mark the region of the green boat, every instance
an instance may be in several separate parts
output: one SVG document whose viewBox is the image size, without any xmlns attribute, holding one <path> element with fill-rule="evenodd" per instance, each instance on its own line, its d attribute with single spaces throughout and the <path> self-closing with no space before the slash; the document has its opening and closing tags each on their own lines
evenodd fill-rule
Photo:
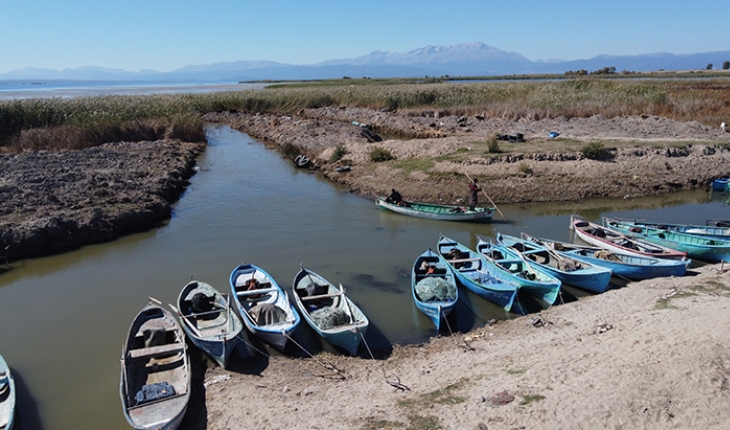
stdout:
<svg viewBox="0 0 730 430">
<path fill-rule="evenodd" d="M 380 207 L 401 214 L 421 218 L 448 221 L 485 222 L 491 221 L 496 208 L 477 207 L 473 210 L 469 210 L 468 206 L 457 206 L 436 204 L 407 201 L 401 201 L 398 203 L 390 203 L 384 198 L 377 198 L 375 204 Z"/>
</svg>

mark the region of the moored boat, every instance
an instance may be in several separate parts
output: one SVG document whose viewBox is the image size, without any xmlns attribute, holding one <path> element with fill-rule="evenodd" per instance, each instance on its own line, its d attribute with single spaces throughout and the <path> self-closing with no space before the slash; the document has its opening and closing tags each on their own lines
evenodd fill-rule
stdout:
<svg viewBox="0 0 730 430">
<path fill-rule="evenodd" d="M 477 207 L 472 211 L 468 207 L 415 202 L 409 201 L 402 201 L 398 203 L 393 203 L 389 202 L 384 198 L 379 198 L 374 202 L 377 206 L 397 213 L 414 217 L 436 220 L 451 221 L 486 222 L 491 220 L 495 212 L 495 208 Z"/>
<path fill-rule="evenodd" d="M 712 181 L 712 187 L 713 191 L 724 191 L 730 182 L 730 178 L 719 178 Z"/>
<path fill-rule="evenodd" d="M 214 359 L 221 367 L 226 368 L 229 358 L 237 343 L 238 336 L 243 328 L 243 324 L 238 316 L 231 308 L 230 295 L 225 297 L 212 286 L 202 281 L 192 280 L 185 285 L 179 294 L 176 307 L 170 306 L 178 315 L 185 333 L 199 349 Z"/>
<path fill-rule="evenodd" d="M 615 276 L 632 280 L 640 280 L 660 277 L 683 276 L 692 260 L 678 260 L 655 258 L 632 254 L 612 252 L 600 247 L 579 245 L 550 239 L 538 238 L 522 233 L 521 238 L 532 241 L 554 250 L 561 255 L 565 254 L 573 258 L 610 269 Z"/>
<path fill-rule="evenodd" d="M 513 236 L 499 233 L 496 238 L 498 242 L 514 250 L 536 269 L 545 271 L 558 279 L 563 283 L 597 293 L 605 292 L 609 286 L 611 278 L 611 270 L 572 258 L 566 255 L 562 256 L 547 248 L 535 243 Z"/>
<path fill-rule="evenodd" d="M 15 415 L 16 393 L 15 382 L 11 372 L 10 368 L 4 358 L 0 354 L 0 429 L 5 430 L 12 430 L 15 420 Z"/>
<path fill-rule="evenodd" d="M 519 289 L 550 305 L 554 304 L 559 294 L 562 282 L 551 274 L 541 270 L 536 270 L 530 266 L 526 260 L 522 258 L 519 254 L 509 248 L 497 243 L 488 242 L 480 238 L 477 244 L 477 252 L 485 256 L 488 262 L 494 266 L 496 270 L 503 274 L 506 278 L 518 285 Z"/>
<path fill-rule="evenodd" d="M 493 270 L 482 255 L 447 237 L 441 235 L 437 245 L 438 254 L 442 256 L 452 270 L 458 281 L 465 287 L 479 296 L 494 303 L 508 311 L 512 310 L 522 314 L 522 310 L 515 300 L 518 287 L 517 284 L 495 277 Z"/>
<path fill-rule="evenodd" d="M 653 243 L 674 248 L 686 253 L 691 258 L 713 263 L 724 261 L 730 261 L 730 240 L 706 237 L 691 234 L 665 230 L 645 225 L 638 224 L 633 222 L 607 218 L 603 217 L 602 221 L 604 226 L 611 228 L 635 237 L 640 237 Z"/>
<path fill-rule="evenodd" d="M 289 301 L 288 296 L 274 279 L 262 269 L 254 265 L 245 263 L 238 266 L 232 271 L 229 279 L 232 296 L 240 315 L 249 331 L 262 340 L 280 351 L 284 350 L 287 343 L 300 322 L 300 317 L 298 313 Z"/>
<path fill-rule="evenodd" d="M 184 331 L 172 313 L 163 308 L 159 301 L 150 298 L 150 302 L 134 318 L 124 345 L 121 361 L 121 374 L 120 393 L 124 414 L 129 424 L 136 429 L 177 429 L 184 416 L 189 402 L 191 386 L 191 372 L 185 339 Z"/>
<path fill-rule="evenodd" d="M 411 289 L 413 298 L 417 308 L 433 322 L 437 330 L 440 330 L 441 323 L 454 309 L 458 301 L 458 288 L 456 282 L 456 278 L 447 263 L 441 255 L 428 249 L 415 260 L 411 275 Z"/>
<path fill-rule="evenodd" d="M 584 242 L 607 250 L 611 252 L 631 254 L 642 256 L 680 260 L 687 259 L 687 253 L 679 250 L 647 241 L 586 220 L 576 215 L 571 215 L 570 227 L 578 238 Z"/>
<path fill-rule="evenodd" d="M 350 355 L 355 356 L 369 326 L 369 320 L 359 307 L 346 295 L 344 287 L 340 284 L 339 288 L 317 273 L 302 267 L 295 277 L 292 285 L 294 302 L 303 318 L 314 331 L 323 339 L 332 345 L 339 347 L 347 351 Z"/>
<path fill-rule="evenodd" d="M 641 225 L 663 230 L 666 230 L 696 235 L 711 238 L 715 238 L 725 240 L 730 240 L 730 227 L 726 226 L 695 225 L 691 224 L 677 224 L 661 223 L 633 220 L 632 222 L 636 225 Z"/>
</svg>

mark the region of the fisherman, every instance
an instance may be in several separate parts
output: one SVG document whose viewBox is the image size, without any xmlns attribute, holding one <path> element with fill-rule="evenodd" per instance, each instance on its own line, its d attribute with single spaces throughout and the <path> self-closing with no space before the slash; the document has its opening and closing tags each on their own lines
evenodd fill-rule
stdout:
<svg viewBox="0 0 730 430">
<path fill-rule="evenodd" d="M 470 203 L 469 210 L 474 211 L 476 206 L 478 203 L 478 193 L 481 189 L 478 184 L 478 179 L 475 177 L 469 185 L 470 195 Z"/>
<path fill-rule="evenodd" d="M 390 196 L 387 197 L 386 200 L 387 203 L 395 204 L 399 204 L 404 201 L 403 200 L 401 194 L 398 192 L 393 188 L 392 188 Z"/>
</svg>

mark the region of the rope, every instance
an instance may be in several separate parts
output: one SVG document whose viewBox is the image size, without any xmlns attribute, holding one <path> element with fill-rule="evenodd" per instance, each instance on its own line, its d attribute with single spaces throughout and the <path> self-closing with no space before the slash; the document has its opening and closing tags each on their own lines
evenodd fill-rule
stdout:
<svg viewBox="0 0 730 430">
<path fill-rule="evenodd" d="M 358 334 L 360 334 L 361 339 L 367 350 L 369 355 L 372 360 L 375 360 L 374 356 L 372 353 L 368 343 L 367 342 L 364 336 L 360 330 L 357 330 Z"/>
<path fill-rule="evenodd" d="M 448 321 L 447 316 L 443 311 L 439 312 L 441 313 L 449 331 L 450 336 L 454 335 L 453 334 L 453 332 Z"/>
<path fill-rule="evenodd" d="M 344 375 L 341 375 L 341 370 L 337 368 L 333 364 L 327 363 L 322 362 L 324 361 L 319 360 L 301 345 L 297 342 L 290 336 L 286 332 L 282 331 L 282 334 L 289 340 L 296 345 L 312 358 L 312 359 L 325 368 L 332 371 L 340 376 L 343 380 L 345 379 Z"/>
</svg>

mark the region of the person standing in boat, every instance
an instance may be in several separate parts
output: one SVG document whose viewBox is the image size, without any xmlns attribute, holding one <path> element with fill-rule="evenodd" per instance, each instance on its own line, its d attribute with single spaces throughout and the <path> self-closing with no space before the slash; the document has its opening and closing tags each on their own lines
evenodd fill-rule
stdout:
<svg viewBox="0 0 730 430">
<path fill-rule="evenodd" d="M 470 196 L 470 203 L 469 210 L 474 211 L 476 206 L 478 203 L 478 193 L 481 189 L 478 184 L 478 179 L 474 178 L 469 184 Z"/>
</svg>

